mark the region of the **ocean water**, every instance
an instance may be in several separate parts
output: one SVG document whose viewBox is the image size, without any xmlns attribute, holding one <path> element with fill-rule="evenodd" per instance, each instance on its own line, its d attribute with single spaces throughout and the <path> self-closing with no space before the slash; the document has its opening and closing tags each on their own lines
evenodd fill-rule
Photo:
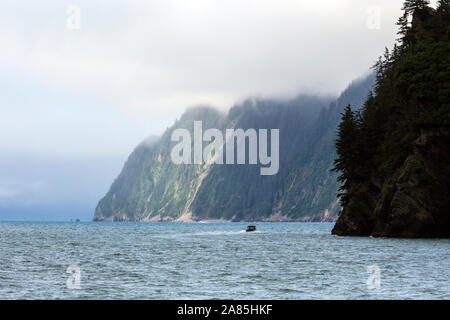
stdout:
<svg viewBox="0 0 450 320">
<path fill-rule="evenodd" d="M 0 222 L 0 299 L 450 299 L 450 239 L 396 239 L 335 237 L 329 234 L 333 225 L 329 223 L 257 223 L 257 233 L 243 232 L 247 224 L 240 223 L 18 223 Z M 75 270 L 75 274 L 67 273 L 69 267 Z M 79 283 L 74 280 L 78 274 Z"/>
</svg>

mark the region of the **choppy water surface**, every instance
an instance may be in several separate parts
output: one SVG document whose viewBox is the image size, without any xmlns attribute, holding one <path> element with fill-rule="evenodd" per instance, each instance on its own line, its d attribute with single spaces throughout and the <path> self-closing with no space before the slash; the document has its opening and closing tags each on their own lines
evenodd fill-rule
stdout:
<svg viewBox="0 0 450 320">
<path fill-rule="evenodd" d="M 343 238 L 330 235 L 333 224 L 285 223 L 258 223 L 256 233 L 244 233 L 246 224 L 238 223 L 12 223 L 2 222 L 0 226 L 0 299 L 244 299 L 450 299 L 450 239 L 405 239 Z M 80 289 L 67 289 L 68 266 L 80 267 Z M 368 266 L 380 270 L 380 282 L 377 290 L 376 272 L 367 273 Z"/>
</svg>

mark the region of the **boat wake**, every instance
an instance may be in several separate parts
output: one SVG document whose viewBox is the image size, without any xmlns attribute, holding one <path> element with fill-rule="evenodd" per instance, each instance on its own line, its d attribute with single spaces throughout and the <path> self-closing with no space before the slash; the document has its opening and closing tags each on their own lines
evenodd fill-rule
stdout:
<svg viewBox="0 0 450 320">
<path fill-rule="evenodd" d="M 189 235 L 200 236 L 209 235 L 213 236 L 218 235 L 233 235 L 244 234 L 247 232 L 244 230 L 241 230 L 237 231 L 208 231 L 192 233 Z"/>
</svg>

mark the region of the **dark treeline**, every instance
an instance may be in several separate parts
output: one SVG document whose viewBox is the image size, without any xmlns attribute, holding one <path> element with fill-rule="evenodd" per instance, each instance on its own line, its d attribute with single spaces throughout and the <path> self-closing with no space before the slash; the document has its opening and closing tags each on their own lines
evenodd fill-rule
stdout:
<svg viewBox="0 0 450 320">
<path fill-rule="evenodd" d="M 345 109 L 338 130 L 336 145 L 337 157 L 334 170 L 339 172 L 341 185 L 339 196 L 343 209 L 332 233 L 340 235 L 415 237 L 450 237 L 450 138 L 449 134 L 450 116 L 450 17 L 448 0 L 439 1 L 436 9 L 430 8 L 427 0 L 409 0 L 404 3 L 403 14 L 399 19 L 398 41 L 391 50 L 386 49 L 375 65 L 376 75 L 376 85 L 362 109 L 355 111 L 349 106 Z"/>
</svg>

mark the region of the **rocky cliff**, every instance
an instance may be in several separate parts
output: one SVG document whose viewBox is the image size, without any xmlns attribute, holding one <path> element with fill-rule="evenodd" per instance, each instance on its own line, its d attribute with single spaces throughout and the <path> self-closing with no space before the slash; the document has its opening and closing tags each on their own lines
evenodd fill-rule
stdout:
<svg viewBox="0 0 450 320">
<path fill-rule="evenodd" d="M 336 235 L 404 237 L 450 237 L 450 13 L 448 2 L 442 1 L 436 10 L 423 5 L 421 1 L 405 1 L 405 14 L 399 21 L 401 38 L 399 44 L 381 58 L 377 65 L 377 80 L 374 92 L 366 102 L 361 112 L 355 112 L 348 108 L 339 127 L 339 137 L 337 141 L 338 157 L 334 167 L 340 172 L 342 212 L 333 230 Z"/>
<path fill-rule="evenodd" d="M 132 153 L 106 195 L 98 204 L 93 218 L 97 221 L 188 221 L 211 220 L 236 221 L 334 221 L 340 208 L 335 194 L 338 187 L 335 173 L 330 172 L 335 155 L 334 146 L 337 125 L 342 111 L 347 103 L 360 107 L 373 87 L 374 77 L 370 76 L 353 83 L 335 100 L 304 95 L 289 101 L 251 99 L 233 107 L 226 115 L 208 107 L 191 108 L 156 141 L 143 141 Z M 203 121 L 203 129 L 216 128 L 222 131 L 228 128 L 280 129 L 280 161 L 278 174 L 271 176 L 260 176 L 260 167 L 255 165 L 183 164 L 179 165 L 172 163 L 170 155 L 174 144 L 171 140 L 171 133 L 178 128 L 184 128 L 192 132 L 194 121 Z"/>
</svg>

